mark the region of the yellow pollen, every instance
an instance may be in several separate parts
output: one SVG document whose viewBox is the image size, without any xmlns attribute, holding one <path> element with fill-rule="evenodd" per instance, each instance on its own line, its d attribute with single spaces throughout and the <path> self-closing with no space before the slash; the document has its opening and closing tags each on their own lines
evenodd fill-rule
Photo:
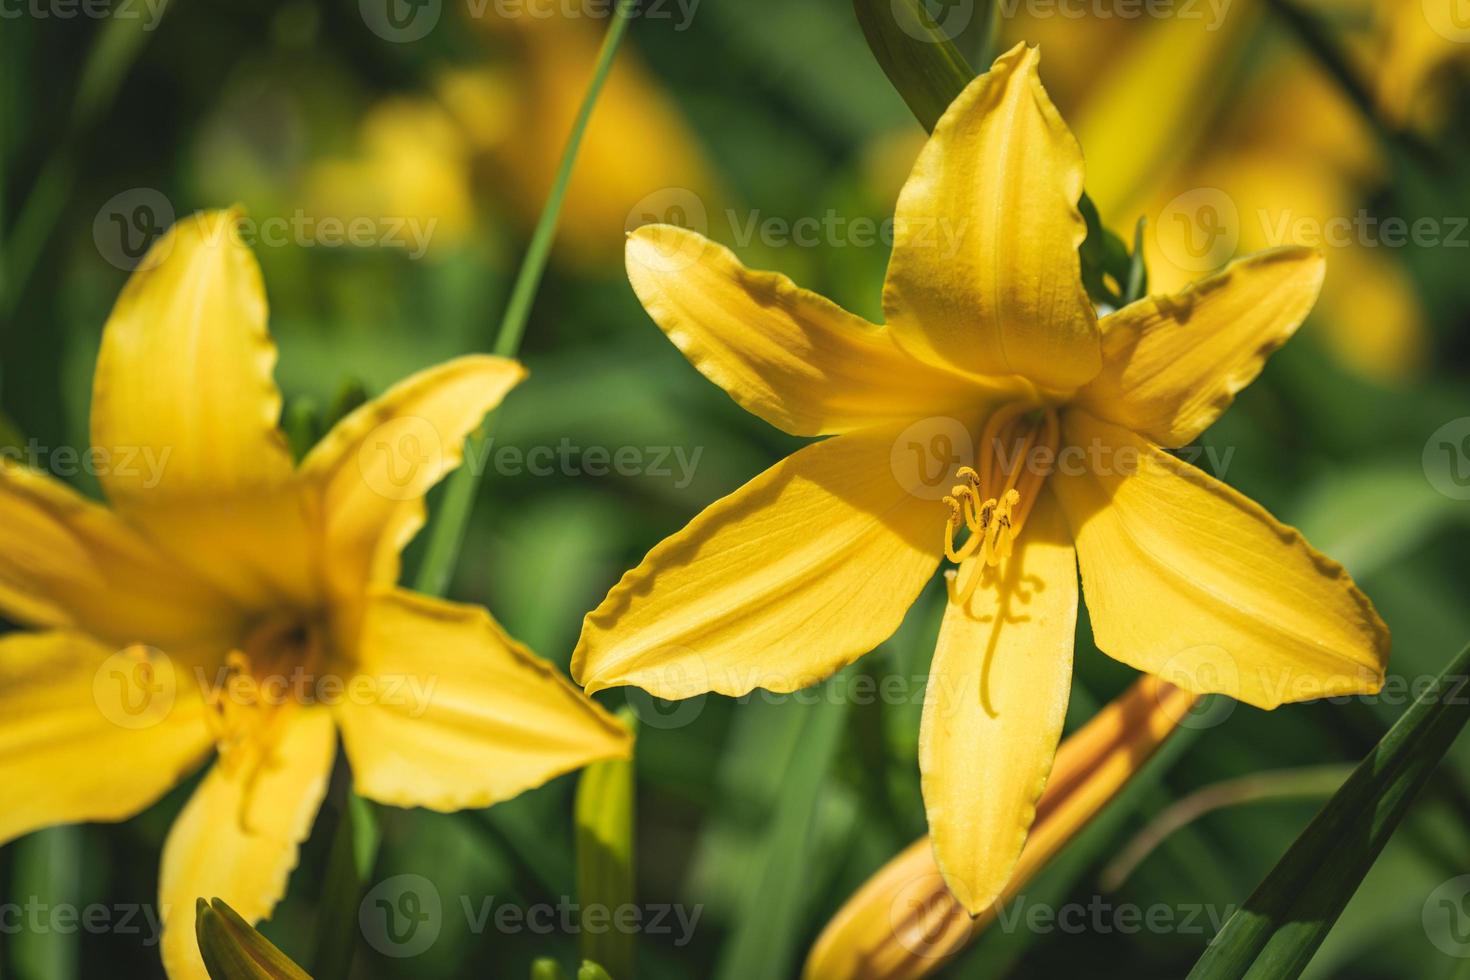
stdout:
<svg viewBox="0 0 1470 980">
<path fill-rule="evenodd" d="M 960 481 L 943 500 L 950 509 L 944 532 L 945 558 L 958 565 L 977 555 L 978 559 L 960 581 L 958 572 L 948 572 L 953 600 L 966 603 L 987 569 L 1001 565 L 1013 553 L 1014 543 L 1034 505 L 1055 458 L 1060 429 L 1054 409 L 1014 402 L 993 413 L 982 431 L 978 455 L 979 469 L 961 467 L 956 474 Z M 956 535 L 962 526 L 969 532 L 963 544 L 956 545 Z"/>
</svg>

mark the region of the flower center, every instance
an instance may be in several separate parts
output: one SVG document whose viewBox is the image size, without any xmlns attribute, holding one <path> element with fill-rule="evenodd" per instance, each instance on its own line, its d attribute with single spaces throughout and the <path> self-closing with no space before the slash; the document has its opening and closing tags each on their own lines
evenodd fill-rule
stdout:
<svg viewBox="0 0 1470 980">
<path fill-rule="evenodd" d="M 248 802 L 261 772 L 275 767 L 274 751 L 286 724 L 296 709 L 315 700 L 318 666 L 324 659 L 324 630 L 314 621 L 297 613 L 267 618 L 250 629 L 239 648 L 227 653 L 224 665 L 204 691 L 207 715 L 219 756 L 218 764 L 229 776 L 243 779 L 246 804 L 241 809 L 242 815 L 252 812 Z"/>
<path fill-rule="evenodd" d="M 987 568 L 994 568 L 1007 559 L 1055 461 L 1060 431 L 1056 412 L 1050 407 L 1014 402 L 991 414 L 978 444 L 978 469 L 963 466 L 956 474 L 961 481 L 944 499 L 951 509 L 944 531 L 945 556 L 958 566 L 973 556 L 979 558 L 961 584 L 956 570 L 947 573 L 955 601 L 967 601 Z M 967 533 L 964 542 L 956 545 L 956 536 L 962 527 Z"/>
</svg>

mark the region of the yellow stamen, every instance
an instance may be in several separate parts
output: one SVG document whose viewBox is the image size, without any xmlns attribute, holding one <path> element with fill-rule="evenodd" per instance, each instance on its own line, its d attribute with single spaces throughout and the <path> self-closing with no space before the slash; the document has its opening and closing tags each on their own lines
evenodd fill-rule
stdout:
<svg viewBox="0 0 1470 980">
<path fill-rule="evenodd" d="M 1014 544 L 1042 489 L 1055 455 L 1059 438 L 1059 424 L 1054 409 L 1015 402 L 994 412 L 984 427 L 980 441 L 979 469 L 961 467 L 956 474 L 960 481 L 944 499 L 950 510 L 944 533 L 945 556 L 957 565 L 978 554 L 980 561 L 961 583 L 956 575 L 950 578 L 951 597 L 965 603 L 979 583 L 981 568 L 996 567 L 1013 553 Z M 963 524 L 969 535 L 962 545 L 955 546 L 955 535 Z M 1045 447 L 1049 456 L 1040 456 L 1039 449 Z"/>
</svg>

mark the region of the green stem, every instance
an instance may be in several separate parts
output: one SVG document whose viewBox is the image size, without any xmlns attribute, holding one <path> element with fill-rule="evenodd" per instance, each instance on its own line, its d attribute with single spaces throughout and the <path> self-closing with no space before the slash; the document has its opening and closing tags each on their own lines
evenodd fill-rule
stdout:
<svg viewBox="0 0 1470 980">
<path fill-rule="evenodd" d="M 585 130 L 627 26 L 635 0 L 620 0 L 598 55 L 595 69 L 567 142 L 547 200 L 531 238 L 495 339 L 492 353 L 504 357 L 515 357 L 520 349 L 531 307 L 548 261 L 565 194 Z M 449 478 L 415 583 L 416 590 L 433 595 L 443 595 L 447 591 L 474 504 L 479 478 L 474 466 L 460 466 Z M 493 412 L 470 438 L 466 448 L 466 460 L 480 459 L 494 425 Z"/>
</svg>

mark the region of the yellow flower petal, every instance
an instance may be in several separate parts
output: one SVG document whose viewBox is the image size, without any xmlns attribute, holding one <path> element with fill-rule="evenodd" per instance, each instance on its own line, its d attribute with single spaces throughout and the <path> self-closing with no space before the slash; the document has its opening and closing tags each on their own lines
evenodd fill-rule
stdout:
<svg viewBox="0 0 1470 980">
<path fill-rule="evenodd" d="M 483 608 L 449 603 L 401 590 L 382 591 L 371 599 L 364 622 L 358 673 L 337 712 L 358 792 L 374 800 L 400 806 L 423 806 L 443 811 L 492 805 L 595 760 L 629 757 L 632 745 L 628 730 L 568 682 L 560 673 L 508 636 Z"/>
<path fill-rule="evenodd" d="M 944 884 L 929 837 L 919 839 L 885 865 L 847 901 L 819 936 L 809 955 L 802 975 L 810 980 L 917 980 L 942 966 L 995 919 L 999 904 L 1021 893 L 1040 869 L 1107 804 L 1176 728 L 1194 701 L 1193 695 L 1146 675 L 1060 745 L 1051 779 L 1037 807 L 1037 819 L 1013 875 L 999 900 L 973 919 Z"/>
<path fill-rule="evenodd" d="M 316 490 L 326 571 L 338 597 L 356 602 L 370 583 L 395 585 L 399 574 L 399 554 L 425 521 L 423 494 L 462 462 L 465 438 L 526 373 L 516 361 L 490 356 L 466 356 L 417 373 L 347 416 L 309 452 L 302 464 L 302 478 Z"/>
<path fill-rule="evenodd" d="M 277 426 L 281 400 L 271 375 L 277 353 L 266 329 L 266 302 L 259 267 L 236 231 L 237 211 L 203 213 L 182 220 L 154 245 L 122 291 L 104 330 L 95 378 L 92 411 L 92 444 L 119 462 L 102 473 L 102 484 L 113 505 L 177 556 L 251 606 L 266 607 L 287 599 L 310 599 L 308 541 L 304 516 L 291 486 L 292 460 Z"/>
<path fill-rule="evenodd" d="M 1293 334 L 1316 302 L 1326 266 L 1322 254 L 1304 248 L 1285 248 L 1248 257 L 1172 296 L 1155 296 L 1138 301 L 1104 320 L 1103 371 L 1077 394 L 1076 403 L 1097 417 L 1125 426 L 1166 447 L 1177 447 L 1191 442 L 1223 413 L 1238 392 L 1256 379 L 1268 356 Z"/>
<path fill-rule="evenodd" d="M 1277 522 L 1259 505 L 1131 432 L 1074 410 L 1064 416 L 1064 444 L 1086 448 L 1086 465 L 1071 466 L 1064 461 L 1051 479 L 1074 533 L 1084 590 L 1098 647 L 1116 659 L 1197 693 L 1220 692 L 1263 708 L 1296 701 L 1378 691 L 1390 646 L 1388 631 L 1371 604 L 1340 565 L 1312 549 L 1295 530 Z"/>
<path fill-rule="evenodd" d="M 963 91 L 937 124 L 900 196 L 896 210 L 893 251 L 884 292 L 884 313 L 898 343 L 931 362 L 985 375 L 1019 375 L 1049 388 L 1068 388 L 1087 382 L 1101 366 L 1096 318 L 1080 279 L 1078 248 L 1087 231 L 1077 206 L 1083 190 L 1082 152 L 1040 84 L 1036 50 L 1017 45 Z"/>
<path fill-rule="evenodd" d="M 945 614 L 930 672 L 919 745 L 923 795 L 937 859 L 952 892 L 973 913 L 989 905 L 1009 880 L 1029 830 L 1061 737 L 1070 692 L 1078 596 L 1076 562 L 1070 538 L 1054 501 L 1048 493 L 1038 501 L 1012 556 L 983 579 L 964 607 L 951 599 Z M 959 568 L 959 582 L 980 571 L 972 557 Z"/>
<path fill-rule="evenodd" d="M 0 526 L 6 527 L 6 543 L 0 551 L 0 612 L 17 622 L 42 627 L 72 627 L 119 647 L 139 641 L 171 649 L 224 641 L 237 615 L 224 597 L 198 582 L 111 513 L 41 473 L 0 461 Z"/>
<path fill-rule="evenodd" d="M 330 712 L 323 708 L 281 709 L 295 712 L 283 718 L 273 741 L 246 741 L 216 762 L 172 826 L 164 848 L 158 896 L 164 925 L 162 948 L 163 962 L 171 980 L 204 980 L 207 975 L 195 940 L 196 900 L 202 896 L 220 897 L 252 924 L 268 916 L 286 889 L 288 875 L 297 862 L 299 844 L 308 836 L 324 794 L 337 743 Z"/>
<path fill-rule="evenodd" d="M 939 502 L 914 496 L 896 479 L 889 458 L 900 431 L 895 425 L 837 436 L 799 450 L 710 507 L 656 547 L 612 589 L 599 607 L 587 616 L 572 662 L 572 675 L 591 691 L 631 683 L 661 698 L 684 698 L 711 691 L 737 696 L 759 687 L 778 692 L 794 691 L 824 679 L 889 637 L 937 566 L 947 509 Z"/>
<path fill-rule="evenodd" d="M 747 410 L 793 435 L 834 434 L 893 420 L 927 417 L 977 400 L 975 382 L 919 362 L 897 347 L 886 328 L 874 325 L 776 273 L 748 270 L 729 250 L 693 232 L 667 225 L 648 225 L 629 235 L 626 256 L 628 278 L 647 311 L 696 368 Z"/>
<path fill-rule="evenodd" d="M 93 820 L 124 820 L 150 805 L 200 763 L 213 743 L 195 687 L 174 673 L 174 665 L 138 650 L 125 652 L 70 631 L 16 633 L 0 638 L 0 844 L 46 825 Z"/>
</svg>

